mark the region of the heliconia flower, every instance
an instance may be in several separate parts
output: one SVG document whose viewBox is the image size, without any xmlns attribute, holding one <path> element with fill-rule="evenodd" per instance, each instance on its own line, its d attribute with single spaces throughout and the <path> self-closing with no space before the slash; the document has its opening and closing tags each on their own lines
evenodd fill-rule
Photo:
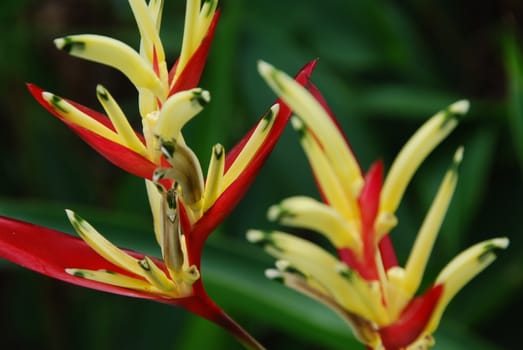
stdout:
<svg viewBox="0 0 523 350">
<path fill-rule="evenodd" d="M 38 102 L 77 133 L 83 139 L 105 157 L 116 165 L 129 172 L 147 179 L 152 179 L 157 168 L 168 165 L 161 153 L 161 143 L 175 140 L 178 144 L 186 146 L 180 131 L 186 123 L 203 109 L 210 100 L 210 93 L 197 87 L 211 45 L 219 15 L 216 0 L 187 0 L 186 14 L 181 54 L 169 71 L 163 47 L 160 37 L 160 29 L 163 6 L 163 0 L 153 0 L 146 4 L 145 0 L 128 0 L 135 18 L 141 38 L 140 47 L 138 52 L 126 44 L 110 37 L 88 34 L 67 36 L 53 41 L 58 48 L 74 56 L 111 66 L 123 73 L 138 90 L 139 112 L 142 120 L 143 136 L 134 131 L 122 110 L 107 89 L 99 84 L 96 89 L 96 95 L 106 114 L 100 113 L 29 84 L 29 89 Z"/>
<path fill-rule="evenodd" d="M 284 232 L 251 230 L 246 234 L 250 241 L 262 244 L 268 253 L 277 258 L 276 269 L 267 270 L 266 275 L 331 307 L 351 326 L 356 337 L 370 349 L 427 349 L 435 343 L 432 335 L 439 323 L 445 308 L 457 292 L 495 259 L 494 249 L 506 248 L 509 242 L 507 238 L 495 238 L 477 244 L 458 255 L 440 273 L 433 284 L 424 291 L 419 291 L 426 265 L 455 188 L 458 176 L 458 167 L 463 157 L 463 147 L 458 148 L 420 229 L 405 266 L 399 266 L 389 235 L 390 230 L 397 225 L 396 211 L 407 187 L 417 169 L 430 152 L 456 127 L 459 118 L 468 111 L 469 103 L 464 100 L 456 102 L 430 119 L 416 132 L 402 149 L 383 181 L 383 164 L 378 160 L 364 176 L 335 118 L 317 89 L 311 83 L 306 90 L 283 73 L 265 62 L 259 62 L 259 71 L 270 86 L 297 115 L 292 120 L 317 182 L 323 201 L 301 196 L 291 197 L 270 208 L 268 212 L 269 219 L 287 226 L 312 230 L 326 237 L 337 251 L 337 257 L 315 243 Z"/>
<path fill-rule="evenodd" d="M 161 260 L 119 248 L 107 240 L 92 226 L 73 211 L 67 210 L 67 216 L 81 239 L 12 219 L 0 218 L 0 257 L 47 275 L 78 285 L 114 293 L 154 300 L 183 307 L 222 326 L 248 347 L 257 349 L 262 347 L 209 299 L 204 290 L 200 274 L 200 265 L 203 245 L 209 235 L 233 209 L 245 193 L 282 132 L 291 114 L 290 109 L 278 100 L 236 146 L 227 155 L 220 143 L 213 147 L 206 180 L 203 175 L 199 160 L 185 142 L 181 132 L 183 126 L 210 101 L 210 93 L 197 87 L 218 19 L 217 0 L 188 0 L 182 50 L 174 66 L 168 71 L 159 34 L 163 1 L 129 0 L 141 37 L 139 53 L 115 39 L 96 35 L 76 35 L 54 40 L 57 46 L 73 55 L 115 67 L 125 74 L 138 90 L 140 114 L 142 118 L 143 135 L 135 132 L 117 103 L 103 86 L 96 87 L 97 96 L 107 116 L 31 85 L 29 89 L 39 102 L 106 158 L 123 169 L 146 179 L 146 187 L 154 223 L 154 232 L 161 251 Z M 315 65 L 314 61 L 305 66 L 296 76 L 297 84 L 306 85 Z"/>
</svg>

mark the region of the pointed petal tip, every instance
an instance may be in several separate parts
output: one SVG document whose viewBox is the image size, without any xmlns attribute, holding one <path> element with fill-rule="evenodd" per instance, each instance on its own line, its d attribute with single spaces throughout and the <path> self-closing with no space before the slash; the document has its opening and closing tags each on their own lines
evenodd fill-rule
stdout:
<svg viewBox="0 0 523 350">
<path fill-rule="evenodd" d="M 306 76 L 308 80 L 309 79 L 313 72 L 315 68 L 319 61 L 319 58 L 315 58 L 304 65 L 302 69 L 299 71 L 305 73 Z"/>
<path fill-rule="evenodd" d="M 79 223 L 82 219 L 82 218 L 77 215 L 74 211 L 69 209 L 65 209 L 65 211 L 66 215 L 72 226 L 76 229 Z"/>
<path fill-rule="evenodd" d="M 264 241 L 266 236 L 264 232 L 260 230 L 256 230 L 252 229 L 250 230 L 248 230 L 246 236 L 247 240 L 251 243 L 260 243 Z"/>
<path fill-rule="evenodd" d="M 65 212 L 69 219 L 73 218 L 75 214 L 73 210 L 69 209 L 64 209 Z"/>
<path fill-rule="evenodd" d="M 193 90 L 194 98 L 198 103 L 199 103 L 201 107 L 205 107 L 211 100 L 211 95 L 209 91 L 198 88 L 197 88 Z"/>
<path fill-rule="evenodd" d="M 470 106 L 470 102 L 467 100 L 463 99 L 456 102 L 450 105 L 448 109 L 452 114 L 459 115 L 465 115 L 469 110 Z"/>
<path fill-rule="evenodd" d="M 258 60 L 257 65 L 259 74 L 263 76 L 268 76 L 273 72 L 275 71 L 275 68 L 270 64 L 262 60 Z"/>
<path fill-rule="evenodd" d="M 270 113 L 266 113 L 267 117 L 277 116 L 280 110 L 280 104 L 278 103 L 276 103 L 270 107 Z"/>
</svg>

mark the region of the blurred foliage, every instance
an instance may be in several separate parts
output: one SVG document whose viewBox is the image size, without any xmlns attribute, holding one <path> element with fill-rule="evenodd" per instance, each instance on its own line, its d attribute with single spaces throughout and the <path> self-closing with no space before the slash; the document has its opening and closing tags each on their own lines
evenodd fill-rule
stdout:
<svg viewBox="0 0 523 350">
<path fill-rule="evenodd" d="M 256 60 L 261 58 L 292 74 L 311 58 L 321 58 L 313 78 L 337 115 L 364 169 L 381 156 L 388 166 L 405 141 L 425 119 L 455 100 L 469 98 L 473 108 L 452 136 L 431 155 L 411 185 L 399 213 L 400 225 L 391 233 L 400 257 L 404 259 L 455 148 L 465 145 L 465 158 L 457 191 L 427 271 L 427 284 L 456 253 L 477 241 L 499 235 L 508 235 L 512 245 L 495 263 L 469 285 L 452 302 L 437 333 L 438 349 L 519 349 L 523 309 L 523 240 L 519 221 L 523 206 L 523 26 L 523 3 L 516 0 L 489 1 L 379 0 L 266 1 L 222 0 L 222 16 L 201 85 L 212 92 L 213 101 L 188 127 L 186 139 L 206 165 L 212 144 L 220 142 L 229 150 L 275 98 L 256 73 Z M 138 125 L 135 91 L 122 75 L 112 69 L 67 56 L 53 48 L 52 38 L 85 32 L 110 35 L 137 46 L 139 37 L 125 0 L 21 0 L 0 2 L 0 81 L 1 151 L 0 213 L 70 232 L 62 208 L 73 208 L 111 238 L 126 247 L 155 253 L 143 183 L 110 165 L 32 100 L 23 85 L 27 80 L 91 107 L 96 107 L 95 84 L 104 84 Z M 244 242 L 246 229 L 271 227 L 264 217 L 268 206 L 293 194 L 317 195 L 306 161 L 292 132 L 288 129 L 245 199 L 213 237 L 205 252 L 203 274 L 211 294 L 227 311 L 270 348 L 331 349 L 361 349 L 343 323 L 331 311 L 264 278 L 262 271 L 273 263 L 257 248 Z M 2 349 L 205 349 L 236 349 L 240 347 L 222 330 L 181 310 L 69 286 L 3 262 L 0 266 L 0 297 Z M 184 0 L 166 1 L 162 35 L 169 57 L 175 58 L 181 42 Z"/>
</svg>

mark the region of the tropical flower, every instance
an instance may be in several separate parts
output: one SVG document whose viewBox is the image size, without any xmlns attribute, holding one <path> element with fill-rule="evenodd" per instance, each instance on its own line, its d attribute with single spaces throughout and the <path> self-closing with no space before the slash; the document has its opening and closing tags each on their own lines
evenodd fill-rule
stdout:
<svg viewBox="0 0 523 350">
<path fill-rule="evenodd" d="M 97 96 L 107 116 L 29 84 L 29 89 L 39 102 L 106 158 L 126 171 L 145 178 L 148 197 L 153 217 L 155 237 L 161 249 L 162 260 L 119 248 L 110 242 L 85 220 L 71 210 L 65 212 L 82 240 L 58 232 L 7 218 L 0 218 L 0 257 L 42 273 L 74 284 L 118 294 L 144 298 L 181 306 L 222 326 L 247 346 L 257 348 L 262 347 L 207 297 L 200 276 L 200 264 L 203 245 L 208 236 L 239 202 L 275 144 L 290 116 L 290 109 L 278 101 L 263 115 L 257 124 L 226 156 L 224 147 L 218 144 L 213 147 L 206 180 L 198 159 L 186 143 L 181 132 L 184 125 L 210 101 L 210 93 L 197 87 L 218 19 L 217 1 L 188 0 L 181 54 L 172 68 L 168 71 L 162 44 L 159 36 L 163 1 L 128 0 L 141 36 L 139 53 L 118 40 L 98 35 L 75 35 L 54 40 L 56 46 L 70 54 L 114 67 L 126 75 L 138 90 L 139 108 L 143 126 L 143 135 L 136 133 L 117 103 L 105 87 L 97 86 Z M 297 84 L 306 84 L 315 64 L 311 62 L 296 75 Z"/>
<path fill-rule="evenodd" d="M 462 159 L 463 147 L 458 148 L 418 234 L 405 266 L 399 266 L 388 234 L 397 224 L 396 212 L 407 186 L 423 160 L 456 126 L 459 118 L 469 110 L 468 101 L 458 101 L 428 120 L 412 137 L 399 153 L 383 182 L 383 162 L 377 161 L 364 176 L 334 117 L 317 89 L 310 84 L 308 91 L 294 82 L 287 75 L 264 62 L 259 62 L 259 71 L 271 87 L 298 114 L 292 120 L 317 182 L 323 202 L 304 196 L 291 197 L 270 208 L 268 212 L 269 219 L 293 227 L 312 230 L 326 237 L 337 251 L 337 257 L 315 243 L 284 232 L 251 230 L 247 235 L 249 241 L 261 243 L 269 254 L 277 258 L 276 269 L 266 270 L 267 277 L 282 281 L 285 285 L 320 301 L 335 310 L 351 327 L 356 337 L 370 349 L 428 349 L 434 342 L 432 336 L 448 303 L 461 288 L 495 259 L 495 248 L 507 248 L 508 238 L 496 238 L 479 243 L 461 253 L 443 269 L 433 284 L 420 294 L 419 289 L 427 262 L 457 183 L 459 165 Z"/>
</svg>

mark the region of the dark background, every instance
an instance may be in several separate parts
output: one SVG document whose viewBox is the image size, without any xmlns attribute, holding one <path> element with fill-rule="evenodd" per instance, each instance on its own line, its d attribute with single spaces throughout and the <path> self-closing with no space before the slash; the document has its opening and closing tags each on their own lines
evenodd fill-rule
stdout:
<svg viewBox="0 0 523 350">
<path fill-rule="evenodd" d="M 212 145 L 220 141 L 229 150 L 276 98 L 255 71 L 257 59 L 264 59 L 293 75 L 309 59 L 321 58 L 313 80 L 319 86 L 343 126 L 365 170 L 379 157 L 389 166 L 404 142 L 432 114 L 461 98 L 471 99 L 471 111 L 452 135 L 425 162 L 413 182 L 399 211 L 400 224 L 391 234 L 400 258 L 404 260 L 456 147 L 465 145 L 465 156 L 456 193 L 428 268 L 425 284 L 429 284 L 445 264 L 460 251 L 479 240 L 507 235 L 512 243 L 497 261 L 463 290 L 448 307 L 437 335 L 437 349 L 516 349 L 521 344 L 523 275 L 523 237 L 521 232 L 523 151 L 523 80 L 522 39 L 523 3 L 516 0 L 493 1 L 379 0 L 265 1 L 223 0 L 223 11 L 201 86 L 211 91 L 212 103 L 183 131 L 189 144 L 199 155 L 205 172 Z M 29 82 L 101 111 L 95 97 L 95 85 L 102 82 L 121 104 L 138 129 L 137 92 L 118 71 L 71 57 L 53 48 L 52 39 L 69 34 L 94 33 L 112 36 L 138 47 L 138 32 L 126 1 L 76 0 L 24 0 L 0 2 L 0 168 L 0 213 L 71 232 L 62 209 L 71 208 L 90 221 L 110 239 L 126 247 L 156 254 L 143 182 L 124 173 L 98 155 L 32 99 L 23 84 Z M 213 298 L 271 349 L 363 349 L 353 341 L 348 328 L 329 310 L 264 278 L 263 269 L 272 266 L 272 259 L 244 241 L 246 229 L 274 227 L 265 219 L 266 208 L 284 198 L 295 194 L 317 195 L 310 171 L 293 132 L 288 129 L 244 200 L 213 236 L 204 253 L 203 276 Z M 1 261 L 0 266 L 0 348 L 5 349 L 235 349 L 240 348 L 224 331 L 181 310 L 145 301 L 121 297 L 69 286 Z M 162 39 L 172 63 L 180 49 L 185 1 L 171 0 L 165 6 Z"/>
</svg>

